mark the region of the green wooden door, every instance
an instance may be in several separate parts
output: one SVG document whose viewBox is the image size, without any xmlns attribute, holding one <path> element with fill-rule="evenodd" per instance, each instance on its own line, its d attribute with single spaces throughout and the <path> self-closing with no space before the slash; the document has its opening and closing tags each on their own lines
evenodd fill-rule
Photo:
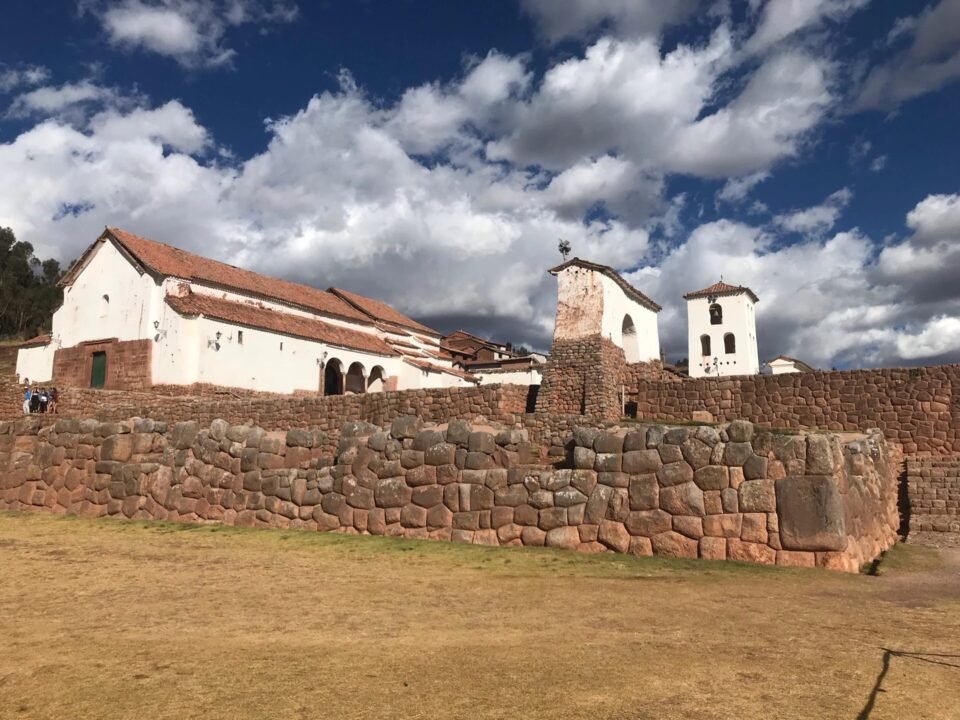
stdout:
<svg viewBox="0 0 960 720">
<path fill-rule="evenodd" d="M 106 352 L 95 352 L 92 356 L 92 361 L 90 385 L 91 388 L 101 388 L 105 385 L 106 365 Z"/>
</svg>

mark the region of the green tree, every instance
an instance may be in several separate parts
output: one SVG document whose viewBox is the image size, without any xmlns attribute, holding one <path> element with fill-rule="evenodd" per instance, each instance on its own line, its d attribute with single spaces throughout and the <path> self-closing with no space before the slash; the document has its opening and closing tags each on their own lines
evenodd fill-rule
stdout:
<svg viewBox="0 0 960 720">
<path fill-rule="evenodd" d="M 54 259 L 41 260 L 35 257 L 33 247 L 30 243 L 17 240 L 12 229 L 0 227 L 0 338 L 27 337 L 49 330 L 52 313 L 61 302 L 63 291 L 56 285 L 62 274 L 59 262 Z"/>
</svg>

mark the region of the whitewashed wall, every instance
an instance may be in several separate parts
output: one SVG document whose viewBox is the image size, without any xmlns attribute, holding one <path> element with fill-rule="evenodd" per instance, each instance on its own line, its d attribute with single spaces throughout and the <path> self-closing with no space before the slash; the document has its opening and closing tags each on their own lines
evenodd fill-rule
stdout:
<svg viewBox="0 0 960 720">
<path fill-rule="evenodd" d="M 113 338 L 124 341 L 146 338 L 153 323 L 157 300 L 162 300 L 162 291 L 150 275 L 139 273 L 111 242 L 99 243 L 87 266 L 80 272 L 71 286 L 64 289 L 63 304 L 53 315 L 52 331 L 53 341 L 63 347 L 71 347 L 85 341 Z"/>
<path fill-rule="evenodd" d="M 614 280 L 604 275 L 600 275 L 603 294 L 602 335 L 610 339 L 619 347 L 624 348 L 628 362 L 647 362 L 660 359 L 660 345 L 657 318 L 657 314 L 629 297 Z M 628 314 L 632 319 L 636 330 L 636 354 L 627 351 L 623 331 L 623 321 Z"/>
<path fill-rule="evenodd" d="M 16 373 L 21 383 L 28 378 L 31 383 L 46 382 L 52 379 L 53 360 L 56 347 L 52 343 L 47 345 L 20 349 L 17 354 Z"/>
<path fill-rule="evenodd" d="M 542 380 L 542 370 L 515 370 L 517 371 L 499 372 L 492 372 L 484 373 L 480 371 L 474 373 L 481 379 L 481 384 L 512 384 L 528 386 L 531 385 L 540 385 Z"/>
<path fill-rule="evenodd" d="M 708 298 L 696 298 L 687 301 L 688 321 L 688 347 L 689 373 L 691 377 L 717 376 L 713 366 L 714 357 L 719 361 L 719 376 L 758 374 L 760 369 L 756 333 L 755 306 L 747 294 L 719 297 L 717 301 L 723 311 L 723 322 L 719 325 L 711 325 Z M 730 355 L 725 352 L 724 335 L 733 332 L 736 342 L 736 352 Z M 711 353 L 709 357 L 702 356 L 700 337 L 707 334 L 711 340 Z M 710 373 L 705 370 L 705 365 L 710 365 Z"/>
</svg>

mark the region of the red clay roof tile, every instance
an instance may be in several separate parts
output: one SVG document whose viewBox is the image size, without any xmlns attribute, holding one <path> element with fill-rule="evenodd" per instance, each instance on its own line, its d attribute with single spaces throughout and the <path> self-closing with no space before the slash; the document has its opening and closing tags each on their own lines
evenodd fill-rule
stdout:
<svg viewBox="0 0 960 720">
<path fill-rule="evenodd" d="M 332 293 L 315 288 L 267 276 L 190 253 L 175 247 L 141 237 L 118 228 L 108 227 L 105 234 L 111 237 L 142 265 L 160 275 L 181 278 L 246 292 L 270 300 L 274 300 L 320 313 L 365 323 L 369 323 L 369 318 L 346 302 Z"/>
<path fill-rule="evenodd" d="M 727 296 L 745 293 L 749 295 L 755 303 L 760 301 L 755 293 L 749 288 L 744 286 L 733 286 L 721 281 L 703 289 L 685 294 L 683 299 L 692 299 L 709 297 L 714 296 Z"/>
<path fill-rule="evenodd" d="M 396 356 L 395 352 L 376 335 L 334 325 L 319 320 L 279 312 L 260 306 L 247 303 L 236 302 L 193 293 L 183 297 L 167 296 L 166 301 L 175 311 L 183 315 L 198 315 L 290 336 L 313 340 L 340 347 L 386 356 Z"/>
<path fill-rule="evenodd" d="M 328 290 L 372 318 L 413 330 L 439 336 L 440 333 L 413 320 L 383 302 L 338 288 L 333 287 Z"/>
</svg>

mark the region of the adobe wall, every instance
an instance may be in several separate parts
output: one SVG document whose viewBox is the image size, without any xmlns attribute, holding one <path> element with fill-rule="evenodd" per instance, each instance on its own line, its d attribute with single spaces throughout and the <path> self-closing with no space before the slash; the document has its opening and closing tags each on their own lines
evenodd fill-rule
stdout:
<svg viewBox="0 0 960 720">
<path fill-rule="evenodd" d="M 343 426 L 335 457 L 326 454 L 323 432 L 310 428 L 276 432 L 214 420 L 207 429 L 194 421 L 172 424 L 146 419 L 117 423 L 64 418 L 42 429 L 36 419 L 0 423 L 0 508 L 105 516 L 358 533 L 508 546 L 547 546 L 587 552 L 615 551 L 635 554 L 745 561 L 854 571 L 893 544 L 897 533 L 895 454 L 878 433 L 844 445 L 834 435 L 773 435 L 740 421 L 722 429 L 653 427 L 611 433 L 579 427 L 569 440 L 571 468 L 562 469 L 544 463 L 521 429 L 476 430 L 463 420 L 428 427 L 414 416 L 396 418 L 386 429 L 359 422 Z"/>
<path fill-rule="evenodd" d="M 61 388 L 87 388 L 90 384 L 93 352 L 105 352 L 106 358 L 105 389 L 122 390 L 137 390 L 150 388 L 152 384 L 152 356 L 153 342 L 148 339 L 129 341 L 110 341 L 87 343 L 56 349 L 54 356 L 52 385 Z"/>
<path fill-rule="evenodd" d="M 932 456 L 926 457 L 908 458 L 906 464 L 907 470 L 909 501 L 909 519 L 910 531 L 924 531 L 960 533 L 960 457 L 955 456 L 949 457 Z"/>
<path fill-rule="evenodd" d="M 802 373 L 771 376 L 761 375 L 714 379 L 691 379 L 678 383 L 641 380 L 632 383 L 626 395 L 635 403 L 637 418 L 656 420 L 691 420 L 695 412 L 707 411 L 719 422 L 742 418 L 753 422 L 784 428 L 817 428 L 835 431 L 859 431 L 871 428 L 879 428 L 889 440 L 899 443 L 906 454 L 960 452 L 960 364 L 930 367 Z"/>
</svg>

